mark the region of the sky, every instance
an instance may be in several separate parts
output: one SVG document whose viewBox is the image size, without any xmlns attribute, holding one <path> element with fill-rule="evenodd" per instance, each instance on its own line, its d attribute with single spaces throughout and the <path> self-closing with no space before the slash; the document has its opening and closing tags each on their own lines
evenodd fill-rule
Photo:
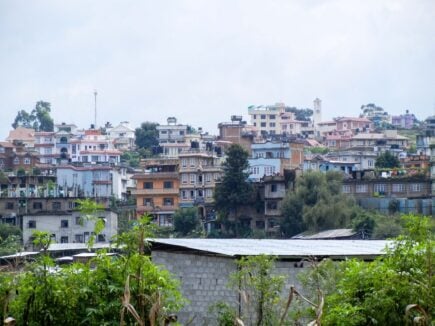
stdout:
<svg viewBox="0 0 435 326">
<path fill-rule="evenodd" d="M 302 108 L 312 107 L 314 98 L 322 99 L 323 121 L 338 116 L 358 116 L 362 104 L 374 103 L 394 115 L 404 113 L 407 108 L 421 120 L 435 113 L 435 1 L 327 0 L 282 1 L 196 0 L 120 0 L 66 1 L 0 0 L 0 140 L 6 138 L 18 110 L 32 110 L 39 99 L 50 102 L 55 123 L 74 123 L 83 129 L 94 122 L 94 90 L 97 90 L 97 126 L 109 121 L 114 125 L 128 120 L 134 128 L 146 120 L 166 124 L 166 117 L 175 116 L 179 122 L 217 134 L 217 123 L 230 120 L 230 115 L 242 115 L 248 120 L 247 108 L 251 105 L 269 105 L 279 102 Z"/>
</svg>

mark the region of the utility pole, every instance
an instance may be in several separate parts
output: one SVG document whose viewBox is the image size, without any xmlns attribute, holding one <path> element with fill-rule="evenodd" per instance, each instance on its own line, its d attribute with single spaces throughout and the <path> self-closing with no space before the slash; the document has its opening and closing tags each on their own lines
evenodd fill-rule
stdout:
<svg viewBox="0 0 435 326">
<path fill-rule="evenodd" d="M 94 115 L 95 113 L 94 120 L 94 128 L 97 129 L 97 94 L 98 94 L 96 90 L 94 90 L 94 111 L 95 109 Z"/>
</svg>

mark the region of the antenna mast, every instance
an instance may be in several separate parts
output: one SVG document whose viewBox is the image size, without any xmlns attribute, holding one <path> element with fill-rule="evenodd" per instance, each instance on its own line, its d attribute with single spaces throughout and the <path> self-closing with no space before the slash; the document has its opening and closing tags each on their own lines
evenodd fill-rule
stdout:
<svg viewBox="0 0 435 326">
<path fill-rule="evenodd" d="M 94 128 L 97 129 L 97 94 L 98 94 L 96 90 L 94 90 L 94 111 L 95 109 L 94 116 Z"/>
</svg>

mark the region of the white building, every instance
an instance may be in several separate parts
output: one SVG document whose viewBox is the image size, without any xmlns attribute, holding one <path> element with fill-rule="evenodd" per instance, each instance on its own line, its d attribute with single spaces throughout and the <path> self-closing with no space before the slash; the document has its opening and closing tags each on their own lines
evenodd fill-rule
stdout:
<svg viewBox="0 0 435 326">
<path fill-rule="evenodd" d="M 109 139 L 113 141 L 115 148 L 122 151 L 128 151 L 134 149 L 135 145 L 135 130 L 131 128 L 129 122 L 123 120 L 118 126 L 106 129 Z"/>
<path fill-rule="evenodd" d="M 88 220 L 78 212 L 75 211 L 70 213 L 58 214 L 34 215 L 23 215 L 23 242 L 26 249 L 32 246 L 32 235 L 34 231 L 45 231 L 51 234 L 52 242 L 57 243 L 83 243 L 87 242 L 94 231 L 95 224 L 95 220 Z M 95 242 L 107 243 L 117 234 L 118 224 L 117 220 L 118 218 L 117 214 L 111 211 L 100 211 L 95 218 L 100 219 L 104 222 L 104 229 L 100 234 L 96 235 Z"/>
</svg>

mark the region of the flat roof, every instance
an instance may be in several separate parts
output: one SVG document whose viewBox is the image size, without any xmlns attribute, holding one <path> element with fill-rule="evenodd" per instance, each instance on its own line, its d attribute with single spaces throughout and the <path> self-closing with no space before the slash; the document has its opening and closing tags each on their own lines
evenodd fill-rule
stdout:
<svg viewBox="0 0 435 326">
<path fill-rule="evenodd" d="M 49 245 L 48 251 L 52 251 L 81 250 L 87 250 L 88 248 L 87 244 L 85 243 L 53 243 Z M 89 249 L 97 249 L 110 248 L 112 244 L 108 243 L 96 243 Z"/>
<path fill-rule="evenodd" d="M 278 258 L 321 256 L 334 257 L 338 258 L 343 257 L 348 257 L 367 256 L 372 257 L 382 255 L 387 245 L 391 245 L 392 241 L 382 240 L 297 240 L 291 239 L 287 240 L 265 239 L 172 239 L 149 239 L 152 245 L 152 251 L 159 250 L 175 251 L 177 250 L 196 251 L 233 257 L 259 255 L 264 254 L 278 256 Z"/>
</svg>

